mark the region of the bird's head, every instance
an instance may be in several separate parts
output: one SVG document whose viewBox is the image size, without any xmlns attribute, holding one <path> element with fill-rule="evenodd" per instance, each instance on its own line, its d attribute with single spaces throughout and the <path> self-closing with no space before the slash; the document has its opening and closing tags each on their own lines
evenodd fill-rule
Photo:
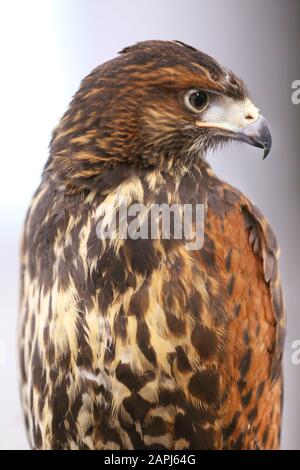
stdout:
<svg viewBox="0 0 300 470">
<path fill-rule="evenodd" d="M 249 97 L 244 83 L 228 69 L 222 66 L 209 56 L 178 41 L 146 41 L 124 49 L 118 57 L 100 66 L 84 79 L 69 108 L 55 130 L 51 144 L 51 155 L 48 166 L 72 183 L 79 181 L 91 182 L 106 170 L 122 166 L 139 169 L 152 168 L 169 168 L 203 159 L 206 151 L 220 143 L 234 139 L 239 140 L 264 149 L 264 156 L 268 155 L 271 145 L 271 135 L 267 123 Z"/>
</svg>

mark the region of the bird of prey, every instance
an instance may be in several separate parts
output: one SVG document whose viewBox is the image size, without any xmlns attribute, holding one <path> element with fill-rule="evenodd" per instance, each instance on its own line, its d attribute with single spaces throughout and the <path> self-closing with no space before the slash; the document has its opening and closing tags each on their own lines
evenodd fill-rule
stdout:
<svg viewBox="0 0 300 470">
<path fill-rule="evenodd" d="M 49 158 L 28 212 L 22 242 L 21 301 L 18 339 L 22 404 L 30 446 L 36 449 L 277 449 L 280 445 L 282 398 L 282 354 L 284 339 L 284 309 L 277 265 L 278 249 L 272 230 L 260 211 L 241 192 L 217 178 L 206 160 L 206 151 L 227 141 L 238 140 L 262 148 L 266 157 L 272 144 L 268 124 L 250 98 L 244 83 L 229 70 L 204 53 L 179 41 L 145 41 L 126 48 L 115 58 L 99 66 L 84 79 L 52 136 Z M 143 205 L 148 212 L 153 205 L 202 205 L 204 213 L 204 234 L 201 249 L 188 249 L 185 237 L 164 236 L 161 228 L 157 237 L 122 237 L 117 227 L 113 237 L 100 237 L 97 228 L 100 221 L 120 212 L 120 199 L 130 207 L 135 204 Z"/>
</svg>

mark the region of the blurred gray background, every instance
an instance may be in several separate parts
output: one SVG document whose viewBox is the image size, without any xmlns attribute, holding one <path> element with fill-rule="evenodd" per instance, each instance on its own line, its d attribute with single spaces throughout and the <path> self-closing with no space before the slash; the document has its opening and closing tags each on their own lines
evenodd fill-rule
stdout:
<svg viewBox="0 0 300 470">
<path fill-rule="evenodd" d="M 300 216 L 299 206 L 300 186 L 299 124 L 300 107 L 291 103 L 291 83 L 300 78 L 300 0 L 294 0 L 129 0 L 25 0 L 3 0 L 0 5 L 1 82 L 0 91 L 1 166 L 0 201 L 0 218 L 1 222 L 0 243 L 1 262 L 0 267 L 1 311 L 0 334 L 0 449 L 26 449 L 27 445 L 20 412 L 16 373 L 15 333 L 18 304 L 18 245 L 22 223 L 33 192 L 38 184 L 42 168 L 47 158 L 50 133 L 67 106 L 81 79 L 100 63 L 115 56 L 124 46 L 146 39 L 178 39 L 202 49 L 230 68 L 247 82 L 252 97 L 272 126 L 274 142 L 271 154 L 266 161 L 262 161 L 260 150 L 235 144 L 210 156 L 211 165 L 220 176 L 246 193 L 260 208 L 271 222 L 281 246 L 281 270 L 288 315 L 288 330 L 285 354 L 285 391 L 282 447 L 286 449 L 300 449 L 299 419 L 300 366 L 293 365 L 291 359 L 291 343 L 300 337 L 299 294 L 300 252 L 299 248 Z"/>
</svg>

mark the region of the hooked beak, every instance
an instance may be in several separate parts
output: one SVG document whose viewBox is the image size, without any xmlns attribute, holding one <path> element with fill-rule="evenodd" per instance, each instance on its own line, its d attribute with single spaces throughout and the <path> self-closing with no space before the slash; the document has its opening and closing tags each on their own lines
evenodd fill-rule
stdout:
<svg viewBox="0 0 300 470">
<path fill-rule="evenodd" d="M 270 128 L 265 118 L 260 114 L 256 121 L 250 124 L 238 132 L 232 133 L 231 137 L 236 140 L 244 142 L 256 147 L 262 148 L 264 150 L 263 159 L 267 157 L 270 152 L 272 144 L 272 138 Z"/>
<path fill-rule="evenodd" d="M 272 138 L 270 128 L 267 122 L 253 103 L 248 98 L 243 101 L 236 101 L 227 97 L 216 97 L 210 104 L 207 109 L 203 114 L 201 120 L 196 122 L 197 126 L 203 128 L 213 128 L 222 132 L 222 134 L 236 140 L 241 141 L 256 147 L 262 148 L 264 151 L 263 159 L 266 158 L 270 151 L 272 143 Z"/>
</svg>

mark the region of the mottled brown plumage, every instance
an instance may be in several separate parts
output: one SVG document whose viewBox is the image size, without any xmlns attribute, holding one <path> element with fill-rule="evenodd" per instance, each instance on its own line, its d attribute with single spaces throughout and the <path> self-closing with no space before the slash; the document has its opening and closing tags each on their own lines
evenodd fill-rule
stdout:
<svg viewBox="0 0 300 470">
<path fill-rule="evenodd" d="M 267 221 L 245 196 L 215 176 L 204 157 L 207 149 L 231 138 L 240 138 L 266 148 L 268 140 L 260 141 L 249 134 L 247 120 L 256 123 L 258 115 L 242 82 L 213 59 L 191 47 L 178 42 L 149 41 L 125 49 L 117 58 L 97 68 L 84 80 L 53 135 L 49 159 L 27 216 L 22 245 L 22 286 L 19 342 L 22 402 L 30 445 L 36 449 L 272 449 L 279 448 L 281 419 L 282 384 L 281 363 L 284 333 L 284 311 L 277 267 L 277 244 Z M 100 240 L 95 231 L 105 204 L 109 202 L 118 211 L 118 198 L 121 194 L 130 205 L 135 202 L 146 204 L 205 204 L 205 228 L 203 249 L 192 251 L 186 249 L 185 240 L 172 239 Z M 186 91 L 197 89 L 209 94 L 208 108 L 198 113 L 188 111 L 183 101 Z M 242 110 L 237 131 L 223 117 L 213 123 L 209 120 L 226 108 Z M 229 114 L 234 121 L 236 112 Z"/>
</svg>

